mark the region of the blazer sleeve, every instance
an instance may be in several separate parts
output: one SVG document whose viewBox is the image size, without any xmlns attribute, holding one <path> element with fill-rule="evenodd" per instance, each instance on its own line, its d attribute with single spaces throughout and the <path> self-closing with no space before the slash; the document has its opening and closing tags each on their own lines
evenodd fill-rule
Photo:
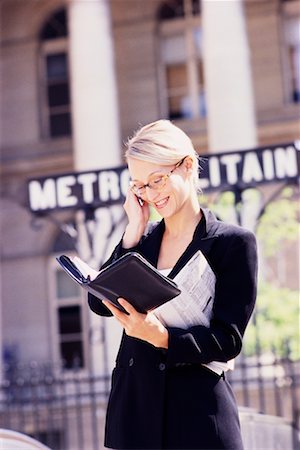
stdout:
<svg viewBox="0 0 300 450">
<path fill-rule="evenodd" d="M 255 305 L 257 285 L 257 252 L 255 236 L 251 232 L 244 230 L 236 235 L 223 237 L 222 251 L 223 255 L 220 259 L 216 279 L 215 297 L 213 311 L 213 317 L 209 327 L 199 326 L 194 326 L 186 330 L 169 327 L 169 345 L 166 356 L 168 365 L 180 363 L 207 363 L 213 361 L 220 361 L 225 362 L 237 356 L 242 349 L 242 338 Z"/>
</svg>

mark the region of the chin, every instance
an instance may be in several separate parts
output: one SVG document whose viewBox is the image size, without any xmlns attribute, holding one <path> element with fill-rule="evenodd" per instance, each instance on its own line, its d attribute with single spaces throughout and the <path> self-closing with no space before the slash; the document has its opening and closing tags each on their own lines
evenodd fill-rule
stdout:
<svg viewBox="0 0 300 450">
<path fill-rule="evenodd" d="M 175 211 L 170 209 L 171 208 L 165 208 L 165 210 L 162 210 L 156 209 L 157 213 L 163 218 L 168 218 L 175 214 Z"/>
</svg>

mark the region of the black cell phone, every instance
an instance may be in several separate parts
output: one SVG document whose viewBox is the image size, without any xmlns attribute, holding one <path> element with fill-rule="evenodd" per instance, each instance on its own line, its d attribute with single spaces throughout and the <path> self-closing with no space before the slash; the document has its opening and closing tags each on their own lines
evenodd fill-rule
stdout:
<svg viewBox="0 0 300 450">
<path fill-rule="evenodd" d="M 143 202 L 142 198 L 137 196 L 138 201 L 141 207 L 142 206 L 144 205 L 144 200 Z"/>
</svg>

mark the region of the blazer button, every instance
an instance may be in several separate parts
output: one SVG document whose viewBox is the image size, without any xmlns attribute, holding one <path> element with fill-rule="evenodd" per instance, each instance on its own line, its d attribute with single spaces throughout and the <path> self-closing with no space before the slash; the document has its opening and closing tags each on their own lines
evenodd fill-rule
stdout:
<svg viewBox="0 0 300 450">
<path fill-rule="evenodd" d="M 164 371 L 166 367 L 164 363 L 160 363 L 159 366 L 159 370 Z"/>
<path fill-rule="evenodd" d="M 130 358 L 129 361 L 129 366 L 133 366 L 134 362 L 134 358 Z"/>
</svg>

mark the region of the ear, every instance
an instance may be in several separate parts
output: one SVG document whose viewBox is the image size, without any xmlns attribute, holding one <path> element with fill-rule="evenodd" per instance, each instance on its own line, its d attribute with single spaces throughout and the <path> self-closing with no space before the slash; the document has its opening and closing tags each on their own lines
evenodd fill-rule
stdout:
<svg viewBox="0 0 300 450">
<path fill-rule="evenodd" d="M 187 172 L 192 172 L 193 170 L 194 165 L 194 161 L 192 157 L 191 156 L 187 156 L 184 161 L 184 166 Z"/>
</svg>

